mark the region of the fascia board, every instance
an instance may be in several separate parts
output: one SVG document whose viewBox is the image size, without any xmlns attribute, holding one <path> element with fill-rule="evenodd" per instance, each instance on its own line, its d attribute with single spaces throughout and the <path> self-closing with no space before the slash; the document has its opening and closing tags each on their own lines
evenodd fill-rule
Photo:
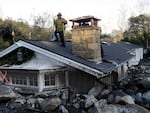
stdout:
<svg viewBox="0 0 150 113">
<path fill-rule="evenodd" d="M 0 58 L 11 52 L 16 49 L 20 47 L 20 45 L 16 43 L 12 45 L 0 52 Z"/>
</svg>

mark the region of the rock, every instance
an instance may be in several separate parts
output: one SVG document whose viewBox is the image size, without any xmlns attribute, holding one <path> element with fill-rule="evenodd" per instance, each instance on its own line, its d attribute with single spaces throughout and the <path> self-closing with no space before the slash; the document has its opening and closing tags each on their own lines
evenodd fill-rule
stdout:
<svg viewBox="0 0 150 113">
<path fill-rule="evenodd" d="M 72 106 L 70 107 L 68 107 L 68 109 L 69 113 L 81 113 L 81 109 L 78 109 Z"/>
<path fill-rule="evenodd" d="M 62 113 L 70 113 L 68 111 L 64 106 L 60 105 L 59 109 L 61 112 Z"/>
<path fill-rule="evenodd" d="M 92 95 L 88 97 L 85 101 L 85 108 L 89 108 L 91 106 L 96 102 L 97 102 L 97 99 Z"/>
<path fill-rule="evenodd" d="M 44 100 L 43 98 L 36 98 L 35 104 L 35 108 L 40 109 L 41 109 L 41 106 L 43 105 L 41 105 Z"/>
<path fill-rule="evenodd" d="M 142 102 L 143 101 L 142 98 L 142 93 L 140 92 L 136 94 L 135 97 L 135 102 Z"/>
<path fill-rule="evenodd" d="M 134 95 L 136 92 L 136 90 L 128 88 L 125 89 L 125 93 L 126 93 L 130 95 Z"/>
<path fill-rule="evenodd" d="M 73 103 L 73 107 L 77 109 L 81 108 L 80 107 L 80 103 Z"/>
<path fill-rule="evenodd" d="M 24 98 L 18 98 L 13 102 L 18 103 L 19 103 L 23 105 L 27 102 L 26 101 Z"/>
<path fill-rule="evenodd" d="M 150 111 L 145 108 L 135 104 L 130 105 L 132 104 L 128 104 L 123 106 L 121 105 L 122 106 L 117 105 L 118 111 L 118 113 L 150 113 Z"/>
<path fill-rule="evenodd" d="M 143 77 L 139 82 L 140 85 L 141 83 L 143 87 L 149 89 L 150 89 L 150 77 Z"/>
<path fill-rule="evenodd" d="M 109 104 L 107 104 L 102 107 L 96 107 L 97 111 L 97 112 L 94 113 L 119 113 L 117 107 L 115 105 Z"/>
<path fill-rule="evenodd" d="M 97 109 L 95 107 L 91 107 L 88 109 L 88 113 L 97 113 Z M 86 111 L 85 113 L 87 113 Z"/>
<path fill-rule="evenodd" d="M 100 100 L 95 103 L 94 104 L 95 109 L 96 108 L 105 106 L 107 104 L 107 100 L 106 99 L 102 99 Z"/>
<path fill-rule="evenodd" d="M 150 91 L 146 91 L 148 92 L 144 92 L 142 96 L 142 98 L 145 102 L 150 103 Z"/>
<path fill-rule="evenodd" d="M 94 107 L 98 110 L 94 113 L 149 113 L 150 111 L 149 111 L 143 107 L 140 106 L 135 104 L 120 105 L 118 105 L 108 104 L 104 102 L 106 101 L 102 100 L 103 102 L 103 104 L 96 104 L 98 105 Z M 100 101 L 99 103 L 101 103 Z"/>
<path fill-rule="evenodd" d="M 108 98 L 108 102 L 111 103 L 127 104 L 135 104 L 132 97 L 129 95 L 121 91 L 113 91 L 109 94 Z"/>
<path fill-rule="evenodd" d="M 4 101 L 12 99 L 17 97 L 17 96 L 9 86 L 4 85 L 0 85 L 0 101 Z"/>
<path fill-rule="evenodd" d="M 63 93 L 59 90 L 50 90 L 52 91 L 48 91 L 47 93 L 49 96 L 50 97 L 60 97 L 62 94 Z M 64 95 L 63 94 L 63 96 L 64 96 Z"/>
<path fill-rule="evenodd" d="M 60 106 L 61 102 L 61 100 L 57 97 L 54 97 L 46 99 L 41 103 L 41 110 L 45 112 L 49 112 L 54 110 L 58 108 Z"/>
<path fill-rule="evenodd" d="M 22 104 L 20 103 L 13 102 L 9 104 L 9 108 L 12 109 L 17 109 L 22 107 Z"/>
<path fill-rule="evenodd" d="M 135 104 L 131 96 L 130 95 L 126 95 L 122 97 L 118 96 L 116 96 L 115 101 L 117 103 L 130 104 Z"/>
<path fill-rule="evenodd" d="M 101 93 L 99 97 L 100 98 L 107 98 L 107 97 L 110 92 L 110 90 L 108 89 L 104 89 Z"/>
<path fill-rule="evenodd" d="M 62 94 L 60 90 L 50 90 L 52 91 L 47 91 L 39 92 L 35 94 L 35 97 L 45 98 L 54 97 L 58 97 L 62 95 L 60 94 Z"/>
<path fill-rule="evenodd" d="M 68 90 L 64 91 L 61 93 L 60 91 L 60 94 L 56 96 L 60 96 L 61 95 L 61 99 L 62 103 L 61 104 L 65 106 L 66 106 L 69 98 L 69 94 Z"/>
<path fill-rule="evenodd" d="M 99 96 L 100 93 L 104 87 L 103 85 L 98 85 L 100 86 L 96 86 L 89 90 L 88 95 L 93 95 L 95 97 Z"/>
<path fill-rule="evenodd" d="M 141 66 L 141 70 L 145 71 L 143 72 L 149 74 L 150 74 L 150 70 L 149 66 Z"/>
<path fill-rule="evenodd" d="M 27 99 L 27 104 L 34 108 L 35 108 L 36 98 L 31 98 Z"/>
<path fill-rule="evenodd" d="M 35 94 L 35 97 L 44 98 L 48 98 L 49 96 L 47 92 L 39 92 Z"/>
</svg>

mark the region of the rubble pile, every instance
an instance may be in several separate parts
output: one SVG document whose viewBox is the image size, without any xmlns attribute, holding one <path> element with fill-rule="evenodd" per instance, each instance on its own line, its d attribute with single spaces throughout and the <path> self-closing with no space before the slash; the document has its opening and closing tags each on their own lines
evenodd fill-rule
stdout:
<svg viewBox="0 0 150 113">
<path fill-rule="evenodd" d="M 11 110 L 11 113 L 14 109 L 17 112 L 18 109 L 22 109 L 26 110 L 26 113 L 150 113 L 150 68 L 147 66 L 136 66 L 138 67 L 133 67 L 129 69 L 128 74 L 129 72 L 129 76 L 122 81 L 111 86 L 106 85 L 96 86 L 89 90 L 90 91 L 86 94 L 80 94 L 70 93 L 69 97 L 68 98 L 64 98 L 63 92 L 59 90 L 55 90 L 44 92 L 37 93 L 32 95 L 24 96 L 16 94 L 15 97 L 13 91 L 11 90 L 8 91 L 8 85 L 5 89 L 3 85 L 1 85 L 2 88 L 7 90 L 5 93 L 9 92 L 8 93 L 12 95 L 12 99 L 9 95 L 7 98 L 5 96 L 5 100 L 10 100 L 10 98 L 12 100 L 6 103 L 5 106 L 6 108 Z M 4 90 L 2 91 L 0 95 L 0 102 L 2 102 L 4 97 L 3 98 L 4 93 L 3 95 Z M 2 110 L 0 109 L 0 113 L 3 113 Z"/>
</svg>

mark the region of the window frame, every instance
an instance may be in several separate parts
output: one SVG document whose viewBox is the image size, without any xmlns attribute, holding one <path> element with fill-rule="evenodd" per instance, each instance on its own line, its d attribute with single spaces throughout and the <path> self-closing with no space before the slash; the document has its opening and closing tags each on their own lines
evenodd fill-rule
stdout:
<svg viewBox="0 0 150 113">
<path fill-rule="evenodd" d="M 44 87 L 47 88 L 52 87 L 56 87 L 57 83 L 57 74 L 55 72 L 51 72 L 49 73 L 45 73 L 44 76 Z M 52 77 L 53 77 L 53 78 L 52 79 Z M 47 82 L 47 83 L 46 84 L 46 82 Z M 54 82 L 54 83 L 53 84 L 53 82 Z"/>
</svg>

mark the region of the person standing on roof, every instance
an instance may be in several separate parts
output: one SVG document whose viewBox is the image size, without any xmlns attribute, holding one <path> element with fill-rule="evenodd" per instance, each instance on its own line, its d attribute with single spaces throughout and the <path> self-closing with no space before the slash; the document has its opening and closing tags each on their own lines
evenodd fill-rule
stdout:
<svg viewBox="0 0 150 113">
<path fill-rule="evenodd" d="M 62 44 L 63 45 L 60 45 L 65 47 L 65 43 L 64 36 L 65 25 L 67 24 L 67 20 L 63 18 L 62 19 L 62 14 L 60 13 L 57 14 L 57 19 L 54 20 L 55 30 L 55 34 L 56 40 L 54 41 L 58 41 L 58 35 Z"/>
</svg>

